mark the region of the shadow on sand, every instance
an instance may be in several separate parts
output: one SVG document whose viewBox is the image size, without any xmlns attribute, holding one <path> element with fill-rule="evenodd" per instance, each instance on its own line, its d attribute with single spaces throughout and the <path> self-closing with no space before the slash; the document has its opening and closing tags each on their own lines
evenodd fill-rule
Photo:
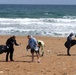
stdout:
<svg viewBox="0 0 76 75">
<path fill-rule="evenodd" d="M 57 54 L 57 56 L 69 56 L 66 54 Z M 71 54 L 71 56 L 76 56 L 76 54 Z"/>
<path fill-rule="evenodd" d="M 24 55 L 26 56 L 21 56 L 24 57 L 32 57 L 32 55 Z M 36 57 L 36 55 L 33 56 Z"/>
<path fill-rule="evenodd" d="M 8 61 L 8 62 L 0 60 L 0 62 L 7 62 L 5 63 L 12 62 L 22 62 L 31 63 L 33 61 L 23 61 L 19 60 L 13 61 Z"/>
</svg>

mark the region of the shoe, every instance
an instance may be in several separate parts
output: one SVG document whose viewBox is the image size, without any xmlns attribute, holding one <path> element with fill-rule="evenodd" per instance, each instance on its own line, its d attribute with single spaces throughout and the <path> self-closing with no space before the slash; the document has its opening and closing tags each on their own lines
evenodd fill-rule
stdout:
<svg viewBox="0 0 76 75">
<path fill-rule="evenodd" d="M 13 61 L 15 60 L 11 60 L 9 61 Z"/>
<path fill-rule="evenodd" d="M 36 61 L 39 63 L 40 63 L 40 60 Z"/>
<path fill-rule="evenodd" d="M 8 60 L 5 61 L 8 62 Z"/>
<path fill-rule="evenodd" d="M 72 55 L 68 54 L 66 55 L 70 56 Z"/>
</svg>

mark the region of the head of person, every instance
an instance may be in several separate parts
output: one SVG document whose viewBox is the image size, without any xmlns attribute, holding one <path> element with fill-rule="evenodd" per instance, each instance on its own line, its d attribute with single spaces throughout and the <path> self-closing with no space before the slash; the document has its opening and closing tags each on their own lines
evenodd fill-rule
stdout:
<svg viewBox="0 0 76 75">
<path fill-rule="evenodd" d="M 15 40 L 16 36 L 14 36 L 10 37 L 14 40 Z"/>
<path fill-rule="evenodd" d="M 73 36 L 75 34 L 71 33 L 70 32 L 70 36 Z"/>
<path fill-rule="evenodd" d="M 38 44 L 39 47 L 42 45 L 40 41 Z"/>
<path fill-rule="evenodd" d="M 31 39 L 31 35 L 28 35 L 27 38 L 30 39 Z"/>
</svg>

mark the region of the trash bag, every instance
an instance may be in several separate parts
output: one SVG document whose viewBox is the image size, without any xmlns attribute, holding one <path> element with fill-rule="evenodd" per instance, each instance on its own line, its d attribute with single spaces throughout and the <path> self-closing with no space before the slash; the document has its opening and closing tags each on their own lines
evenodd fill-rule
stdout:
<svg viewBox="0 0 76 75">
<path fill-rule="evenodd" d="M 28 44 L 26 47 L 27 52 L 28 50 L 29 48 L 30 50 L 30 46 Z"/>
<path fill-rule="evenodd" d="M 71 43 L 71 47 L 75 45 L 76 44 L 76 40 L 72 40 Z M 67 49 L 69 47 L 69 43 L 66 41 L 64 45 Z"/>
<path fill-rule="evenodd" d="M 68 48 L 68 43 L 67 40 L 64 44 L 65 47 Z"/>
<path fill-rule="evenodd" d="M 9 47 L 5 45 L 0 45 L 0 54 L 5 53 L 8 51 Z"/>
<path fill-rule="evenodd" d="M 72 40 L 71 42 L 71 46 L 74 46 L 76 44 L 76 40 Z"/>
</svg>

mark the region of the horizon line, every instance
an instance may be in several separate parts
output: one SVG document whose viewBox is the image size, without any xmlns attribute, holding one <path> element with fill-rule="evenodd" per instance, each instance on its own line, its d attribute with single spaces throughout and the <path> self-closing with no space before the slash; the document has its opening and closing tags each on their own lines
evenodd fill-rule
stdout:
<svg viewBox="0 0 76 75">
<path fill-rule="evenodd" d="M 4 3 L 2 4 L 0 4 L 1 5 L 76 5 L 76 4 L 16 4 L 10 3 L 12 4 L 6 3 L 7 4 Z"/>
</svg>

